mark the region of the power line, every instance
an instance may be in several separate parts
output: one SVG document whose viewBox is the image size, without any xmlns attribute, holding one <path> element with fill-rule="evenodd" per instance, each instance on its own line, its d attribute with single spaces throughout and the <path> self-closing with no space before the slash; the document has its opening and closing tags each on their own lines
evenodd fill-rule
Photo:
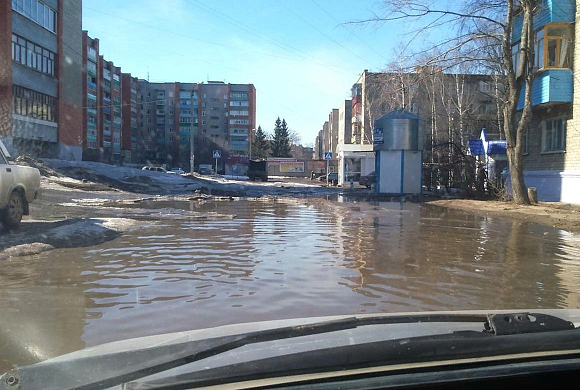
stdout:
<svg viewBox="0 0 580 390">
<path fill-rule="evenodd" d="M 275 0 L 278 4 L 299 19 L 324 36 L 332 42 L 353 55 L 359 59 L 364 62 L 366 62 L 366 60 L 364 59 L 356 53 L 351 50 L 322 31 L 302 17 L 283 4 L 278 0 Z"/>
<path fill-rule="evenodd" d="M 148 28 L 154 30 L 190 39 L 201 42 L 219 46 L 230 49 L 241 51 L 258 55 L 294 61 L 299 61 L 298 59 L 290 57 L 281 56 L 273 54 L 254 51 L 248 50 L 234 46 L 232 46 L 217 42 L 199 38 L 197 37 L 155 27 L 150 25 L 125 18 L 88 7 L 86 9 L 111 17 Z"/>
<path fill-rule="evenodd" d="M 378 51 L 363 40 L 356 34 L 354 32 L 350 31 L 351 34 L 364 45 L 381 57 L 386 61 L 390 60 L 385 57 Z M 314 4 L 335 21 L 340 25 L 342 25 L 342 23 L 331 14 L 323 7 L 317 2 L 315 0 L 311 0 Z"/>
<path fill-rule="evenodd" d="M 252 35 L 285 51 L 287 51 L 302 58 L 319 64 L 333 67 L 341 70 L 347 72 L 345 69 L 334 64 L 316 58 L 301 50 L 278 39 L 263 33 L 258 30 L 223 13 L 197 0 L 185 0 L 188 3 L 208 13 L 213 14 L 227 23 L 232 25 L 243 31 Z M 191 2 L 193 1 L 197 4 Z"/>
</svg>

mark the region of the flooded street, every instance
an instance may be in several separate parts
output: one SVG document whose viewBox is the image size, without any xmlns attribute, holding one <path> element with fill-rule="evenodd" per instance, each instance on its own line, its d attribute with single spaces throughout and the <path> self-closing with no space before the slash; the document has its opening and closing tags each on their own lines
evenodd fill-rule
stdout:
<svg viewBox="0 0 580 390">
<path fill-rule="evenodd" d="M 262 199 L 252 200 L 189 202 L 151 202 L 130 206 L 141 209 L 180 209 L 185 215 L 175 213 L 181 217 L 139 221 L 139 226 L 104 244 L 84 248 L 58 249 L 31 256 L 15 257 L 5 261 L 0 274 L 0 300 L 3 311 L 0 338 L 3 351 L 0 364 L 3 371 L 14 365 L 28 364 L 82 348 L 120 339 L 241 322 L 325 315 L 407 311 L 491 309 L 580 308 L 580 239 L 572 234 L 537 224 L 481 217 L 422 204 L 385 202 L 381 203 L 351 203 L 323 200 Z M 188 218 L 187 212 L 206 213 L 207 218 Z"/>
</svg>

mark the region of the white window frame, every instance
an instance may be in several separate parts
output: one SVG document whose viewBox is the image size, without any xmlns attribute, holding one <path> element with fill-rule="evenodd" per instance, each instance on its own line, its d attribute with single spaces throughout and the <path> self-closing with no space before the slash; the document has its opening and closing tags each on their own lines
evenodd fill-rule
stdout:
<svg viewBox="0 0 580 390">
<path fill-rule="evenodd" d="M 563 117 L 558 117 L 547 119 L 542 121 L 542 131 L 541 154 L 562 153 L 566 151 L 566 119 Z M 561 121 L 562 125 L 561 130 L 562 134 L 560 136 L 560 144 L 555 147 L 553 145 L 548 150 L 547 143 L 548 137 L 552 137 L 551 142 L 557 142 L 557 135 L 555 135 L 555 131 L 558 131 L 553 129 L 553 124 L 557 121 Z M 548 122 L 552 122 L 551 126 L 552 128 L 551 130 L 547 130 Z M 550 131 L 550 134 L 547 132 Z"/>
</svg>

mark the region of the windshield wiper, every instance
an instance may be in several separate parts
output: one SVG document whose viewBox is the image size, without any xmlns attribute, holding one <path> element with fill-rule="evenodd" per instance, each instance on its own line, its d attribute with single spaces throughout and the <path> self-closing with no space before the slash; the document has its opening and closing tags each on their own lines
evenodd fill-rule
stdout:
<svg viewBox="0 0 580 390">
<path fill-rule="evenodd" d="M 72 360 L 49 361 L 12 370 L 0 377 L 0 387 L 12 390 L 17 388 L 36 389 L 103 389 L 122 384 L 239 348 L 251 344 L 333 332 L 352 329 L 362 326 L 413 323 L 449 323 L 453 322 L 470 323 L 482 323 L 485 332 L 492 334 L 501 334 L 494 331 L 505 332 L 502 321 L 509 323 L 505 318 L 510 318 L 512 324 L 534 321 L 545 325 L 531 326 L 519 326 L 517 333 L 564 330 L 574 329 L 574 325 L 570 322 L 554 317 L 541 314 L 502 314 L 502 319 L 487 315 L 455 314 L 425 314 L 421 315 L 382 316 L 358 318 L 354 317 L 303 325 L 284 327 L 213 338 L 103 355 L 84 357 Z"/>
</svg>

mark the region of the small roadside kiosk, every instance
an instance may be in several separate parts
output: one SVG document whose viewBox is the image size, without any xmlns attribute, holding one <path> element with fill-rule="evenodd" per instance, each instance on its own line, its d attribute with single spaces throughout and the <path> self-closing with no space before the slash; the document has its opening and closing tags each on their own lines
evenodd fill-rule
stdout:
<svg viewBox="0 0 580 390">
<path fill-rule="evenodd" d="M 375 121 L 373 137 L 373 149 L 376 155 L 375 162 L 377 180 L 375 189 L 377 193 L 398 195 L 422 193 L 422 173 L 424 138 L 424 126 L 419 117 L 403 109 L 399 109 L 392 112 Z"/>
</svg>

